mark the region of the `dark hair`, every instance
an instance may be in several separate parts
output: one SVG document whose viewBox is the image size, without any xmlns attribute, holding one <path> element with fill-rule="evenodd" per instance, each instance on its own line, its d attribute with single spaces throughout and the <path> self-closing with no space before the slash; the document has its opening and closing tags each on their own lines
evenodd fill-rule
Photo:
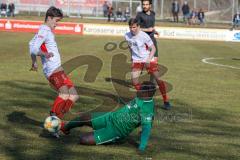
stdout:
<svg viewBox="0 0 240 160">
<path fill-rule="evenodd" d="M 50 16 L 51 17 L 58 17 L 63 18 L 63 14 L 61 10 L 60 9 L 53 6 L 52 6 L 47 10 L 45 18 L 45 22 L 46 22 L 48 17 Z"/>
<path fill-rule="evenodd" d="M 156 87 L 154 83 L 149 81 L 145 81 L 141 84 L 140 91 L 142 93 L 147 93 L 148 97 L 148 98 L 152 98 L 154 95 L 156 91 Z"/>
<path fill-rule="evenodd" d="M 142 4 L 144 1 L 148 1 L 150 5 L 151 3 L 152 5 L 152 0 L 141 0 Z"/>
<path fill-rule="evenodd" d="M 131 18 L 128 23 L 129 25 L 130 26 L 131 26 L 135 24 L 137 24 L 138 27 L 139 25 L 139 21 L 135 18 Z"/>
</svg>

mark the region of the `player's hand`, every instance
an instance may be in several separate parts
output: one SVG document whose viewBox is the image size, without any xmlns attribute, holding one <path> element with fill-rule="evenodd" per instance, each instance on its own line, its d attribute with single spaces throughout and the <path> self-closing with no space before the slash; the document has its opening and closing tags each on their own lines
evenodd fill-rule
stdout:
<svg viewBox="0 0 240 160">
<path fill-rule="evenodd" d="M 148 67 L 150 66 L 151 59 L 148 58 L 145 63 L 145 66 Z"/>
<path fill-rule="evenodd" d="M 145 151 L 141 149 L 137 149 L 138 156 L 139 155 L 144 155 L 145 153 Z"/>
<path fill-rule="evenodd" d="M 154 33 L 157 38 L 159 38 L 160 35 L 158 34 L 160 33 L 155 30 L 155 33 Z"/>
<path fill-rule="evenodd" d="M 152 27 L 151 27 L 147 30 L 150 32 L 154 32 L 156 30 Z"/>
<path fill-rule="evenodd" d="M 38 71 L 38 67 L 37 63 L 35 63 L 31 65 L 33 66 L 30 68 L 30 71 Z"/>
<path fill-rule="evenodd" d="M 44 56 L 48 59 L 54 56 L 55 55 L 51 52 L 46 52 L 45 54 L 44 52 Z"/>
</svg>

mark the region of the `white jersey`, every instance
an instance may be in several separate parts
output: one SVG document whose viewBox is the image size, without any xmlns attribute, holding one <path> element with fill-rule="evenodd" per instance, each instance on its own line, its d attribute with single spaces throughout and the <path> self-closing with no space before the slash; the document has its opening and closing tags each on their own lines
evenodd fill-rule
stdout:
<svg viewBox="0 0 240 160">
<path fill-rule="evenodd" d="M 43 72 L 47 79 L 58 67 L 62 66 L 61 65 L 61 61 L 60 56 L 55 39 L 55 37 L 51 29 L 46 25 L 41 25 L 38 32 L 29 43 L 30 50 L 30 54 L 34 55 L 38 55 L 40 52 L 44 52 L 53 53 L 53 57 L 48 58 L 48 59 L 43 56 L 41 56 L 41 59 L 43 68 Z"/>
<path fill-rule="evenodd" d="M 149 35 L 142 31 L 138 31 L 140 32 L 136 35 L 134 35 L 130 32 L 126 33 L 125 36 L 126 41 L 127 41 L 130 48 L 131 53 L 132 57 L 132 62 L 146 62 L 146 61 L 148 58 L 150 53 L 149 48 L 150 47 L 153 45 L 154 45 Z"/>
</svg>

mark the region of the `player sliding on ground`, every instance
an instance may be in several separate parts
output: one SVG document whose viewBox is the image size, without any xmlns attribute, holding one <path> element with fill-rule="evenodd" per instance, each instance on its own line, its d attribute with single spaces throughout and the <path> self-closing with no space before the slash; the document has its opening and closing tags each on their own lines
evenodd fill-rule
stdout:
<svg viewBox="0 0 240 160">
<path fill-rule="evenodd" d="M 142 31 L 141 32 L 139 22 L 137 19 L 133 18 L 129 20 L 129 24 L 130 32 L 129 32 L 125 34 L 125 38 L 128 43 L 132 57 L 132 70 L 131 75 L 133 84 L 136 90 L 140 90 L 141 86 L 139 82 L 139 77 L 141 74 L 144 68 L 146 68 L 149 74 L 151 74 L 155 79 L 158 85 L 160 92 L 162 95 L 164 104 L 163 108 L 168 110 L 172 108 L 171 107 L 166 91 L 166 87 L 164 81 L 161 80 L 157 61 L 155 61 L 154 56 L 156 49 L 153 42 L 149 36 L 149 35 Z"/>
<path fill-rule="evenodd" d="M 63 133 L 68 134 L 70 133 L 70 130 L 76 127 L 88 126 L 92 127 L 94 131 L 89 133 L 82 134 L 80 137 L 80 143 L 87 145 L 96 145 L 103 144 L 111 142 L 115 142 L 119 140 L 125 139 L 133 130 L 140 126 L 142 127 L 141 137 L 140 140 L 140 144 L 138 148 L 140 151 L 144 151 L 147 145 L 148 140 L 150 135 L 154 113 L 154 105 L 153 96 L 156 90 L 154 83 L 150 82 L 143 82 L 140 89 L 138 90 L 136 98 L 124 106 L 113 112 L 101 113 L 95 113 L 82 115 L 70 121 L 66 124 L 62 123 L 61 129 Z"/>
<path fill-rule="evenodd" d="M 41 58 L 43 68 L 43 72 L 45 76 L 48 80 L 51 86 L 52 86 L 58 91 L 58 95 L 54 102 L 49 115 L 55 115 L 62 119 L 65 113 L 68 112 L 73 105 L 79 97 L 75 89 L 73 84 L 69 78 L 64 72 L 63 68 L 61 66 L 61 61 L 60 56 L 53 31 L 57 25 L 57 24 L 63 17 L 63 12 L 59 9 L 54 7 L 50 7 L 46 12 L 45 23 L 41 25 L 38 32 L 29 43 L 32 62 L 32 66 L 31 71 L 37 71 L 38 67 L 37 62 L 37 56 L 40 56 Z"/>
</svg>

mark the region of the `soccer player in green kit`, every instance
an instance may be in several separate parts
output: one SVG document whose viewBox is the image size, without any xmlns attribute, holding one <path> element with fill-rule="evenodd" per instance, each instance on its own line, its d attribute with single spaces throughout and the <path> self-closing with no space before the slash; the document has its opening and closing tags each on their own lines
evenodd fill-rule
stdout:
<svg viewBox="0 0 240 160">
<path fill-rule="evenodd" d="M 61 131 L 65 134 L 69 134 L 71 129 L 76 127 L 89 126 L 93 128 L 93 132 L 85 133 L 80 136 L 80 144 L 89 145 L 98 145 L 107 143 L 111 142 L 115 142 L 126 138 L 132 131 L 140 126 L 142 127 L 141 137 L 140 140 L 139 151 L 144 151 L 147 145 L 148 140 L 151 132 L 153 118 L 154 116 L 154 104 L 153 97 L 155 93 L 156 89 L 155 85 L 151 82 L 146 81 L 141 84 L 141 89 L 137 93 L 137 97 L 124 106 L 112 112 L 102 113 L 98 113 L 86 114 L 78 117 L 72 120 L 65 124 L 62 124 Z"/>
</svg>

